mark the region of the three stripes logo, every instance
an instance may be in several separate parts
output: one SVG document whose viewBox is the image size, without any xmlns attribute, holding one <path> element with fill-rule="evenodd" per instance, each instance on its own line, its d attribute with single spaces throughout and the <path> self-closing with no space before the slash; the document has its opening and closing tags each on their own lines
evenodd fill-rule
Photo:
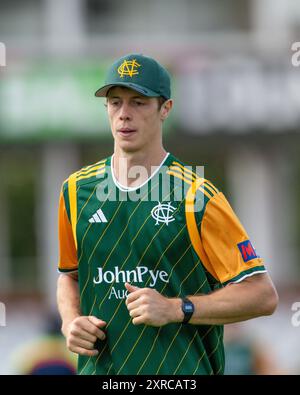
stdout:
<svg viewBox="0 0 300 395">
<path fill-rule="evenodd" d="M 89 220 L 89 223 L 106 223 L 108 222 L 102 210 L 100 209 L 98 209 Z"/>
</svg>

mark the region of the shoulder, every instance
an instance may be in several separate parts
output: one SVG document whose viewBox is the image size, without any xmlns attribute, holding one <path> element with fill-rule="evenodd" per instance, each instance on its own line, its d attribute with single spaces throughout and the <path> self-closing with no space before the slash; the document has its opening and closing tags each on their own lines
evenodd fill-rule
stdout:
<svg viewBox="0 0 300 395">
<path fill-rule="evenodd" d="M 220 193 L 217 187 L 209 180 L 205 178 L 205 170 L 204 166 L 189 165 L 174 157 L 173 157 L 170 165 L 167 172 L 170 176 L 174 177 L 175 181 L 179 180 L 184 183 L 184 187 L 186 191 L 186 199 L 189 199 L 193 201 L 197 200 L 201 200 L 206 205 L 208 201 Z"/>
<path fill-rule="evenodd" d="M 78 186 L 82 186 L 83 185 L 91 182 L 98 181 L 99 183 L 99 176 L 100 176 L 105 173 L 106 169 L 106 165 L 109 158 L 105 158 L 93 164 L 83 167 L 79 170 L 73 173 L 63 182 L 62 189 L 63 193 L 66 193 L 68 189 L 69 185 L 69 184 L 72 180 L 75 181 Z"/>
</svg>

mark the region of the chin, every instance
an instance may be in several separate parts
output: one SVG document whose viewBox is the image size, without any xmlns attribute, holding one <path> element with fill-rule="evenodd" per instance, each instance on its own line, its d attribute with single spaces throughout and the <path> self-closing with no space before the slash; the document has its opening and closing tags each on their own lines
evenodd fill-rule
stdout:
<svg viewBox="0 0 300 395">
<path fill-rule="evenodd" d="M 128 152 L 134 152 L 138 151 L 142 148 L 143 144 L 141 144 L 141 142 L 136 139 L 135 142 L 132 138 L 132 141 L 123 139 L 117 139 L 117 144 L 123 151 Z"/>
<path fill-rule="evenodd" d="M 123 143 L 119 144 L 119 146 L 122 150 L 122 151 L 130 153 L 138 152 L 141 148 L 139 145 L 135 144 L 126 144 Z"/>
</svg>

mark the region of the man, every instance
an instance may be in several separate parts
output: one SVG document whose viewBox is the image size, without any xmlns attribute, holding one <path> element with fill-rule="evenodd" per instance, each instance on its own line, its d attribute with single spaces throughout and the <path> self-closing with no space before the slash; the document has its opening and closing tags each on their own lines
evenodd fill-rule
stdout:
<svg viewBox="0 0 300 395">
<path fill-rule="evenodd" d="M 157 62 L 146 56 L 131 54 L 116 61 L 109 70 L 105 85 L 96 92 L 97 97 L 106 97 L 107 112 L 114 141 L 114 155 L 72 174 L 63 185 L 60 198 L 59 219 L 60 252 L 59 269 L 61 273 L 58 282 L 58 304 L 62 319 L 62 331 L 66 338 L 68 348 L 79 355 L 78 372 L 84 374 L 221 374 L 224 370 L 223 325 L 273 313 L 277 304 L 277 295 L 261 259 L 257 255 L 245 231 L 221 192 L 165 150 L 162 143 L 162 127 L 172 108 L 169 73 Z"/>
</svg>

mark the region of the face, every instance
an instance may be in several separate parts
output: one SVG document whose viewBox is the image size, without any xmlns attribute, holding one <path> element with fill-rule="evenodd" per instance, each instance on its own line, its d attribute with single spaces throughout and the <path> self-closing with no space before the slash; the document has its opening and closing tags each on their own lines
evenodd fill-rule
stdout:
<svg viewBox="0 0 300 395">
<path fill-rule="evenodd" d="M 133 90 L 121 87 L 114 87 L 110 89 L 107 98 L 107 108 L 110 124 L 116 147 L 126 152 L 136 152 L 142 150 L 148 145 L 161 142 L 162 126 L 163 120 L 167 117 L 172 105 L 171 99 L 163 105 L 161 109 L 159 109 L 158 99 L 143 96 Z"/>
</svg>

